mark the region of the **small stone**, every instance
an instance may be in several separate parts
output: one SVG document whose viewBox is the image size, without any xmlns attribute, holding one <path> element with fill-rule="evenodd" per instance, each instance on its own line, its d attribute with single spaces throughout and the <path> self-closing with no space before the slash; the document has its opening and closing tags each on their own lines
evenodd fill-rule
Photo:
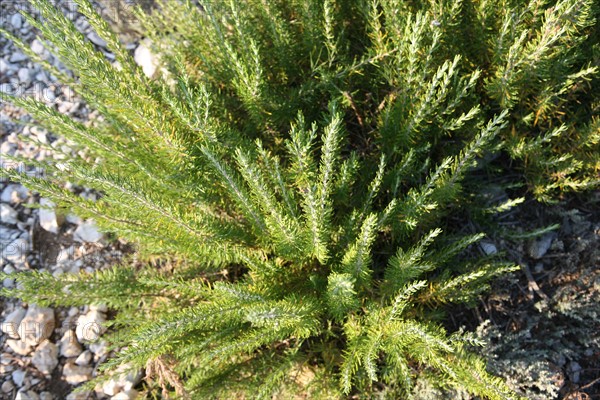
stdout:
<svg viewBox="0 0 600 400">
<path fill-rule="evenodd" d="M 556 232 L 551 232 L 546 234 L 539 239 L 532 242 L 529 247 L 529 255 L 535 259 L 539 259 L 543 257 L 547 252 L 551 246 L 552 242 L 557 236 Z"/>
<path fill-rule="evenodd" d="M 0 254 L 7 261 L 19 268 L 26 262 L 26 256 L 30 249 L 29 241 L 28 241 L 23 238 L 17 238 L 5 247 Z"/>
<path fill-rule="evenodd" d="M 61 249 L 61 250 L 58 255 L 56 261 L 57 265 L 65 265 L 73 261 L 74 257 L 74 252 L 75 250 L 73 246 L 69 246 L 71 247 Z"/>
<path fill-rule="evenodd" d="M 66 7 L 69 12 L 72 13 L 76 13 L 78 10 L 78 4 L 75 2 L 68 1 L 63 3 Z"/>
<path fill-rule="evenodd" d="M 79 355 L 75 361 L 75 364 L 82 366 L 86 366 L 90 364 L 93 358 L 93 354 L 88 350 L 86 350 Z"/>
<path fill-rule="evenodd" d="M 31 44 L 31 49 L 34 53 L 38 55 L 42 55 L 45 51 L 45 47 L 43 46 L 42 42 L 37 39 L 34 39 Z"/>
<path fill-rule="evenodd" d="M 40 400 L 54 400 L 54 396 L 49 392 L 44 392 L 40 393 Z"/>
<path fill-rule="evenodd" d="M 83 220 L 79 217 L 76 215 L 72 213 L 68 213 L 65 219 L 68 223 L 77 225 L 81 225 L 83 222 Z"/>
<path fill-rule="evenodd" d="M 7 265 L 3 268 L 3 272 L 7 274 L 11 274 L 17 271 L 16 270 L 13 266 Z"/>
<path fill-rule="evenodd" d="M 24 390 L 18 392 L 16 398 L 15 396 L 15 400 L 40 400 L 40 398 L 38 394 L 31 390 L 25 391 Z"/>
<path fill-rule="evenodd" d="M 13 14 L 10 21 L 11 21 L 12 26 L 16 29 L 21 29 L 22 25 L 22 18 L 20 14 L 18 13 L 14 13 L 16 14 Z"/>
<path fill-rule="evenodd" d="M 31 400 L 27 393 L 23 391 L 19 391 L 15 397 L 14 400 Z"/>
<path fill-rule="evenodd" d="M 0 207 L 0 220 L 2 223 L 14 225 L 17 224 L 18 220 L 18 213 L 9 205 L 1 202 Z"/>
<path fill-rule="evenodd" d="M 78 226 L 73 235 L 74 240 L 82 242 L 94 243 L 98 242 L 102 238 L 102 234 L 98 230 L 94 222 L 90 220 L 88 220 Z"/>
<path fill-rule="evenodd" d="M 41 71 L 35 74 L 35 80 L 40 82 L 47 83 L 48 83 L 48 77 L 45 71 Z"/>
<path fill-rule="evenodd" d="M 92 343 L 89 344 L 89 350 L 93 352 L 94 354 L 98 359 L 108 354 L 108 346 L 106 342 L 104 340 Z"/>
<path fill-rule="evenodd" d="M 58 349 L 56 345 L 46 340 L 37 348 L 33 355 L 32 360 L 33 365 L 41 372 L 46 375 L 51 374 L 58 364 Z"/>
<path fill-rule="evenodd" d="M 19 307 L 6 316 L 1 326 L 2 332 L 6 333 L 9 338 L 14 339 L 19 339 L 20 337 L 18 333 L 19 327 L 23 319 L 26 314 L 26 309 Z"/>
<path fill-rule="evenodd" d="M 0 154 L 4 154 L 10 156 L 14 156 L 18 148 L 17 144 L 6 141 L 0 145 Z M 18 164 L 10 160 L 2 160 L 1 165 L 3 169 L 18 169 Z"/>
<path fill-rule="evenodd" d="M 571 382 L 575 384 L 579 383 L 582 369 L 581 365 L 576 361 L 572 361 L 568 363 L 567 368 L 567 373 Z"/>
<path fill-rule="evenodd" d="M 44 88 L 42 91 L 42 100 L 46 102 L 51 103 L 55 101 L 56 99 L 56 95 L 54 91 L 50 88 Z"/>
<path fill-rule="evenodd" d="M 145 75 L 150 78 L 153 78 L 155 75 L 159 64 L 158 59 L 150 50 L 150 41 L 144 39 L 136 49 L 134 53 L 134 59 L 137 64 L 142 67 L 142 69 Z"/>
<path fill-rule="evenodd" d="M 22 356 L 26 356 L 30 354 L 33 349 L 33 347 L 27 344 L 23 341 L 19 339 L 8 339 L 7 338 L 6 343 L 11 350 L 15 353 Z"/>
<path fill-rule="evenodd" d="M 17 75 L 19 79 L 22 83 L 28 84 L 31 83 L 31 71 L 27 68 L 20 68 L 18 71 Z"/>
<path fill-rule="evenodd" d="M 20 237 L 21 233 L 19 230 L 9 228 L 5 226 L 0 224 L 0 247 L 4 247 L 9 244 L 14 240 L 19 237 Z M 5 263 L 3 270 L 10 266 Z M 11 267 L 13 272 L 16 271 L 13 267 Z M 11 272 L 6 272 L 9 273 Z"/>
<path fill-rule="evenodd" d="M 40 307 L 35 305 L 31 305 L 21 323 L 19 330 L 20 337 L 25 343 L 31 346 L 35 346 L 51 336 L 55 326 L 55 320 L 53 308 Z"/>
<path fill-rule="evenodd" d="M 9 289 L 14 288 L 15 284 L 15 279 L 9 278 L 5 278 L 2 282 L 2 286 L 7 289 Z"/>
<path fill-rule="evenodd" d="M 542 262 L 538 262 L 533 268 L 533 271 L 538 274 L 543 272 L 544 270 L 544 264 Z"/>
<path fill-rule="evenodd" d="M 85 392 L 74 392 L 69 394 L 66 398 L 66 400 L 89 400 L 91 397 L 91 393 L 93 392 L 87 391 Z"/>
<path fill-rule="evenodd" d="M 1 387 L 2 392 L 7 393 L 11 393 L 15 388 L 14 384 L 10 381 L 8 380 L 4 382 L 3 383 Z"/>
<path fill-rule="evenodd" d="M 59 343 L 60 345 L 60 355 L 67 358 L 71 358 L 79 356 L 82 352 L 82 348 L 76 338 L 75 332 L 72 330 L 67 330 L 62 337 Z"/>
<path fill-rule="evenodd" d="M 10 62 L 15 63 L 24 61 L 28 60 L 28 57 L 24 54 L 21 52 L 16 51 L 18 52 L 12 52 L 11 56 L 9 60 Z"/>
<path fill-rule="evenodd" d="M 0 365 L 0 377 L 9 376 L 11 372 L 15 370 L 15 367 L 12 365 Z"/>
<path fill-rule="evenodd" d="M 18 204 L 26 200 L 29 195 L 29 191 L 21 185 L 17 184 L 9 184 L 2 192 L 0 196 L 0 200 L 3 202 L 8 203 Z"/>
<path fill-rule="evenodd" d="M 486 255 L 492 255 L 497 253 L 497 249 L 495 245 L 492 242 L 485 242 L 485 241 L 480 243 L 480 246 L 483 251 Z"/>
<path fill-rule="evenodd" d="M 584 351 L 584 355 L 587 357 L 592 357 L 594 354 L 594 350 L 590 348 L 589 348 Z"/>
<path fill-rule="evenodd" d="M 52 273 L 53 277 L 57 278 L 64 274 L 65 273 L 63 269 L 59 267 L 59 268 L 54 269 Z"/>
<path fill-rule="evenodd" d="M 108 312 L 108 308 L 106 305 L 102 304 L 93 304 L 89 306 L 89 310 L 91 311 L 95 311 L 99 312 L 104 313 Z"/>
<path fill-rule="evenodd" d="M 82 315 L 78 318 L 76 330 L 75 330 L 77 338 L 80 343 L 97 341 L 100 336 L 106 329 L 103 325 L 104 325 L 106 318 L 104 314 L 94 310 L 90 310 L 86 315 Z"/>
<path fill-rule="evenodd" d="M 5 74 L 6 74 L 10 71 L 15 69 L 15 66 L 9 63 L 9 62 L 4 59 L 0 59 L 0 73 Z"/>
<path fill-rule="evenodd" d="M 4 93 L 14 95 L 18 94 L 19 93 L 14 93 L 18 91 L 18 87 L 17 89 L 16 86 L 10 83 L 2 83 L 0 86 L 0 93 Z"/>
<path fill-rule="evenodd" d="M 120 376 L 117 382 L 122 387 L 124 391 L 130 390 L 140 383 L 143 375 L 142 371 L 138 369 L 134 369 L 127 372 L 127 373 L 120 375 Z M 126 370 L 131 367 L 127 366 L 129 365 L 125 365 L 118 368 L 122 371 Z"/>
<path fill-rule="evenodd" d="M 111 400 L 133 400 L 137 398 L 139 394 L 135 389 L 130 389 L 132 390 L 123 391 L 118 393 L 114 396 L 111 397 Z"/>
<path fill-rule="evenodd" d="M 13 371 L 11 376 L 13 381 L 18 387 L 22 387 L 25 379 L 26 373 L 25 371 L 18 369 L 14 371 Z"/>
<path fill-rule="evenodd" d="M 67 101 L 63 101 L 59 104 L 58 109 L 58 111 L 63 114 L 67 114 L 71 113 L 75 111 L 74 108 L 75 104 L 72 103 Z"/>
<path fill-rule="evenodd" d="M 6 353 L 2 353 L 1 355 L 0 353 L 0 365 L 4 366 L 5 365 L 10 365 L 12 362 L 12 358 L 10 354 Z"/>
<path fill-rule="evenodd" d="M 82 383 L 91 379 L 92 375 L 92 367 L 79 366 L 71 362 L 67 362 L 63 369 L 63 375 L 68 384 L 75 385 Z"/>
<path fill-rule="evenodd" d="M 116 395 L 118 392 L 122 390 L 122 388 L 118 383 L 116 380 L 112 379 L 107 381 L 102 384 L 102 391 L 105 395 L 112 396 Z"/>
<path fill-rule="evenodd" d="M 88 39 L 93 43 L 101 47 L 106 47 L 107 45 L 107 43 L 101 38 L 99 36 L 96 32 L 92 31 L 87 36 Z"/>
<path fill-rule="evenodd" d="M 40 204 L 42 208 L 39 209 L 39 218 L 41 227 L 45 230 L 52 233 L 58 233 L 59 225 L 58 227 L 57 217 L 54 208 L 55 206 L 53 202 L 45 198 L 40 198 Z"/>
</svg>

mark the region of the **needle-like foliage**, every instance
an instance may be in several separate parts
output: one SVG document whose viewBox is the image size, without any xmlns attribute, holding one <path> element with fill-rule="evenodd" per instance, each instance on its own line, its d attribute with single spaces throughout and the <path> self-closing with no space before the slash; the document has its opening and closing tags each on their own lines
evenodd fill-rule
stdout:
<svg viewBox="0 0 600 400">
<path fill-rule="evenodd" d="M 104 367 L 141 367 L 170 381 L 177 398 L 290 398 L 299 393 L 312 398 L 373 397 L 410 398 L 417 376 L 436 377 L 434 384 L 444 388 L 459 388 L 481 398 L 504 399 L 517 397 L 469 351 L 476 342 L 469 335 L 446 332 L 438 319 L 442 305 L 474 301 L 492 277 L 511 270 L 512 266 L 491 258 L 480 260 L 466 257 L 463 251 L 483 237 L 475 234 L 459 236 L 445 216 L 459 210 L 471 172 L 502 152 L 520 161 L 536 195 L 544 198 L 556 189 L 590 187 L 598 182 L 598 89 L 598 29 L 594 19 L 599 12 L 592 0 L 520 1 L 276 0 L 212 1 L 158 0 L 154 12 L 137 14 L 159 60 L 158 77 L 148 78 L 87 0 L 74 0 L 114 57 L 112 62 L 100 52 L 48 0 L 31 0 L 40 15 L 26 17 L 70 72 L 49 71 L 69 85 L 102 116 L 84 125 L 33 99 L 6 95 L 5 100 L 26 110 L 41 126 L 74 142 L 82 152 L 58 165 L 39 162 L 48 175 L 41 178 L 10 169 L 2 173 L 135 244 L 141 256 L 159 256 L 173 266 L 168 272 L 151 266 L 134 269 L 125 265 L 93 274 L 55 276 L 37 272 L 18 276 L 18 288 L 3 293 L 41 304 L 76 305 L 101 302 L 118 311 L 110 341 L 119 351 Z M 84 200 L 63 186 L 68 181 L 97 190 L 98 201 Z M 569 143 L 578 146 L 573 152 L 561 153 Z M 495 171 L 508 167 L 500 156 Z M 19 39 L 3 32 L 19 46 Z"/>
</svg>

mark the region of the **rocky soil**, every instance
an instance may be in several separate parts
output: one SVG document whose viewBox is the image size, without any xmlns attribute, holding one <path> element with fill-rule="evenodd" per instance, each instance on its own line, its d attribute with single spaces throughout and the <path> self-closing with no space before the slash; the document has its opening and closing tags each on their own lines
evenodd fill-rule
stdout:
<svg viewBox="0 0 600 400">
<path fill-rule="evenodd" d="M 561 223 L 560 229 L 535 238 L 517 237 L 513 240 L 491 237 L 480 246 L 484 254 L 502 252 L 522 267 L 520 271 L 495 284 L 491 293 L 475 308 L 455 313 L 456 326 L 465 325 L 490 343 L 485 353 L 494 372 L 506 378 L 512 386 L 532 399 L 600 399 L 600 211 L 580 205 L 552 208 L 524 205 L 505 221 L 512 229 L 525 231 L 555 223 Z M 79 308 L 46 308 L 0 297 L 0 317 L 2 332 L 0 339 L 0 399 L 22 400 L 133 399 L 137 397 L 142 374 L 130 374 L 97 387 L 93 392 L 72 393 L 73 389 L 95 376 L 98 364 L 110 356 L 102 339 L 107 311 L 102 305 L 94 304 Z M 104 268 L 118 261 L 123 255 L 118 242 L 109 242 L 96 228 L 94 223 L 55 208 L 52 203 L 18 184 L 0 181 L 0 232 L 1 268 L 6 273 L 30 270 L 44 270 L 56 275 Z M 76 119 L 85 121 L 95 116 L 74 93 L 36 65 L 9 41 L 0 36 L 0 92 L 34 96 Z M 0 154 L 21 156 L 34 160 L 52 160 L 58 163 L 73 154 L 71 143 L 48 132 L 28 125 L 29 117 L 3 101 L 0 108 Z M 16 11 L 29 8 L 26 0 L 0 2 L 0 22 L 3 28 L 24 39 L 35 53 L 62 69 L 60 63 L 45 49 L 32 28 Z M 125 30 L 121 35 L 147 75 L 154 75 L 157 67 L 153 56 L 137 39 L 134 31 Z M 54 1 L 86 36 L 111 59 L 101 39 L 93 32 L 71 0 Z M 70 184 L 69 189 L 88 199 L 95 199 L 96 193 Z M 1 157 L 2 168 L 26 168 Z M 108 0 L 101 0 L 109 18 L 115 19 Z M 14 288 L 15 280 L 8 278 L 2 282 L 3 287 Z M 28 173 L 39 174 L 43 172 L 29 167 Z"/>
<path fill-rule="evenodd" d="M 73 389 L 96 375 L 97 366 L 109 356 L 102 334 L 107 316 L 107 309 L 100 305 L 66 309 L 40 307 L 34 304 L 24 304 L 16 300 L 0 298 L 0 317 L 2 333 L 0 337 L 0 399 L 34 400 L 91 399 L 135 399 L 138 394 L 134 387 L 141 381 L 141 374 L 129 374 L 100 386 L 93 392 L 73 393 Z M 75 215 L 56 209 L 52 202 L 15 183 L 0 180 L 0 231 L 1 269 L 7 274 L 30 270 L 48 271 L 55 275 L 85 271 L 89 272 L 112 265 L 123 256 L 118 243 L 109 243 L 96 228 L 92 220 L 83 220 Z M 95 116 L 69 88 L 62 85 L 50 74 L 34 63 L 10 41 L 0 35 L 0 94 L 7 93 L 34 97 L 81 121 L 85 121 Z M 28 126 L 30 118 L 19 110 L 2 101 L 0 109 L 1 168 L 24 168 L 29 174 L 43 174 L 40 170 L 11 162 L 6 156 L 16 156 L 40 161 L 49 159 L 58 163 L 75 153 L 69 142 L 39 128 Z M 3 28 L 21 38 L 30 46 L 31 50 L 62 70 L 64 66 L 44 48 L 35 31 L 20 14 L 18 10 L 30 10 L 27 0 L 0 2 L 0 23 Z M 77 11 L 77 4 L 68 0 L 54 1 L 76 25 L 109 59 L 114 57 L 104 48 L 105 44 L 90 28 L 86 20 Z M 129 47 L 146 70 L 152 69 L 152 55 L 136 43 L 135 35 L 131 34 L 127 38 Z M 68 184 L 67 188 L 79 194 L 82 198 L 95 199 L 96 194 L 83 188 Z M 115 18 L 114 2 L 104 1 L 104 14 Z M 15 287 L 14 279 L 7 278 L 1 284 L 7 288 Z"/>
</svg>

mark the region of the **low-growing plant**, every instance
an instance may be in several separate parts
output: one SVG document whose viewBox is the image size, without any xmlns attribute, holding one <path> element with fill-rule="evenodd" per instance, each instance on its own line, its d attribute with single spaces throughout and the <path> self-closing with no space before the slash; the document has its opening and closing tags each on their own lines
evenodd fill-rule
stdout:
<svg viewBox="0 0 600 400">
<path fill-rule="evenodd" d="M 484 363 L 468 351 L 477 342 L 470 333 L 446 332 L 439 320 L 446 304 L 474 301 L 492 277 L 514 267 L 492 258 L 467 258 L 463 251 L 483 236 L 461 233 L 444 217 L 458 211 L 469 189 L 462 186 L 472 167 L 481 168 L 504 148 L 520 157 L 555 150 L 547 144 L 567 128 L 545 129 L 531 114 L 530 97 L 545 95 L 564 102 L 553 106 L 556 114 L 572 99 L 565 93 L 594 76 L 594 65 L 564 80 L 562 70 L 552 72 L 553 84 L 539 84 L 538 67 L 561 60 L 570 71 L 592 59 L 571 61 L 571 53 L 561 49 L 586 42 L 595 12 L 592 1 L 526 2 L 449 1 L 407 2 L 390 0 L 260 1 L 194 3 L 189 1 L 159 0 L 155 12 L 137 14 L 160 62 L 156 79 L 148 78 L 88 0 L 77 0 L 78 8 L 115 58 L 107 59 L 47 0 L 31 0 L 40 15 L 26 17 L 69 71 L 57 70 L 7 31 L 2 32 L 61 81 L 70 86 L 102 117 L 83 123 L 31 98 L 6 96 L 7 101 L 26 110 L 43 128 L 74 141 L 81 152 L 60 164 L 36 163 L 48 173 L 46 178 L 8 169 L 4 174 L 136 245 L 138 261 L 159 256 L 161 265 L 119 266 L 92 274 L 54 276 L 38 272 L 17 275 L 18 288 L 2 293 L 40 304 L 67 305 L 104 304 L 118 311 L 109 340 L 118 353 L 103 365 L 105 369 L 146 367 L 149 375 L 182 398 L 288 398 L 301 393 L 313 398 L 371 397 L 404 398 L 412 396 L 417 377 L 430 379 L 438 388 L 458 387 L 483 398 L 502 399 L 516 397 L 500 380 L 487 374 Z M 83 199 L 64 186 L 65 182 L 83 185 L 101 193 L 97 201 Z M 597 144 L 597 123 L 581 141 Z M 584 171 L 584 185 L 593 184 L 594 165 Z M 516 126 L 529 131 L 510 142 Z"/>
</svg>

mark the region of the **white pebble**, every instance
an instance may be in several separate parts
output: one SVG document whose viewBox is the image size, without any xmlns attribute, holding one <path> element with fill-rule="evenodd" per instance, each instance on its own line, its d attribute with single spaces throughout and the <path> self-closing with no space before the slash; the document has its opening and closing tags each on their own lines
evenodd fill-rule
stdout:
<svg viewBox="0 0 600 400">
<path fill-rule="evenodd" d="M 2 323 L 1 330 L 9 337 L 13 339 L 17 339 L 20 337 L 18 333 L 19 327 L 23 319 L 26 314 L 26 309 L 21 307 L 17 307 L 14 311 L 7 315 Z"/>
<path fill-rule="evenodd" d="M 82 366 L 86 366 L 89 365 L 93 358 L 93 354 L 88 350 L 86 350 L 79 355 L 75 361 L 75 364 Z"/>
<path fill-rule="evenodd" d="M 9 71 L 15 69 L 15 66 L 11 64 L 7 61 L 4 59 L 0 59 L 0 73 L 5 74 Z"/>
<path fill-rule="evenodd" d="M 28 60 L 28 57 L 24 54 L 21 52 L 20 52 L 16 51 L 18 52 L 13 52 L 11 56 L 9 61 L 14 63 Z"/>
<path fill-rule="evenodd" d="M 28 84 L 31 83 L 31 71 L 27 68 L 20 68 L 18 71 L 17 75 L 19 79 L 22 83 Z"/>
<path fill-rule="evenodd" d="M 4 248 L 0 254 L 6 261 L 10 262 L 18 269 L 23 267 L 23 265 L 26 261 L 26 256 L 30 249 L 29 242 L 22 238 L 18 238 L 13 241 Z"/>
<path fill-rule="evenodd" d="M 126 391 L 120 392 L 111 398 L 111 400 L 133 400 L 137 398 L 139 394 L 135 389 L 131 389 Z"/>
<path fill-rule="evenodd" d="M 19 184 L 9 184 L 2 192 L 0 196 L 0 201 L 8 203 L 18 204 L 24 201 L 29 196 L 29 192 L 26 188 Z"/>
<path fill-rule="evenodd" d="M 14 288 L 15 284 L 15 280 L 11 278 L 5 278 L 2 283 L 2 286 L 7 289 L 9 289 Z"/>
<path fill-rule="evenodd" d="M 52 233 L 58 233 L 59 225 L 58 227 L 57 217 L 54 208 L 55 206 L 53 202 L 45 198 L 40 198 L 40 204 L 42 207 L 39 211 L 39 218 L 41 227 L 45 230 Z"/>
<path fill-rule="evenodd" d="M 18 220 L 18 213 L 10 206 L 7 204 L 4 203 L 0 204 L 0 219 L 3 223 L 10 224 L 17 224 Z"/>
<path fill-rule="evenodd" d="M 58 349 L 56 345 L 46 340 L 37 348 L 32 357 L 32 362 L 35 367 L 41 372 L 46 375 L 51 374 L 58 364 Z"/>
<path fill-rule="evenodd" d="M 529 247 L 529 255 L 535 259 L 539 259 L 543 257 L 547 252 L 550 248 L 553 241 L 557 236 L 556 232 L 551 232 L 546 234 L 537 240 L 532 241 Z"/>
<path fill-rule="evenodd" d="M 107 44 L 96 32 L 92 31 L 87 36 L 88 39 L 93 43 L 101 47 L 105 47 L 108 45 Z"/>
<path fill-rule="evenodd" d="M 2 383 L 1 388 L 2 392 L 7 393 L 9 393 L 13 391 L 15 387 L 13 383 L 10 381 L 8 380 Z"/>
<path fill-rule="evenodd" d="M 63 369 L 63 375 L 68 384 L 74 385 L 90 380 L 92 376 L 92 367 L 79 366 L 71 362 L 67 362 Z"/>
<path fill-rule="evenodd" d="M 33 349 L 30 345 L 26 344 L 23 340 L 19 339 L 8 339 L 7 338 L 6 343 L 11 350 L 15 353 L 22 356 L 26 356 L 30 354 Z"/>
<path fill-rule="evenodd" d="M 24 380 L 25 380 L 26 372 L 22 370 L 18 369 L 12 372 L 12 379 L 15 384 L 19 387 L 23 386 Z"/>
<path fill-rule="evenodd" d="M 78 226 L 73 235 L 73 239 L 77 241 L 84 242 L 94 243 L 98 242 L 102 238 L 102 234 L 98 230 L 94 222 L 90 220 L 88 220 Z"/>
<path fill-rule="evenodd" d="M 55 325 L 54 309 L 34 305 L 30 305 L 25 316 L 21 322 L 19 329 L 19 334 L 24 343 L 31 346 L 35 346 L 47 339 L 52 335 Z"/>
<path fill-rule="evenodd" d="M 80 343 L 96 341 L 106 329 L 104 325 L 106 318 L 103 313 L 96 311 L 90 311 L 86 314 L 82 315 L 78 318 L 76 330 L 75 330 L 77 338 Z"/>
<path fill-rule="evenodd" d="M 42 43 L 42 42 L 37 39 L 34 39 L 31 44 L 31 49 L 35 54 L 40 55 L 44 53 L 45 49 L 45 48 Z"/>
<path fill-rule="evenodd" d="M 56 95 L 52 89 L 50 88 L 44 88 L 42 92 L 43 97 L 43 101 L 45 101 L 51 103 L 55 101 L 56 99 Z"/>
<path fill-rule="evenodd" d="M 134 59 L 137 64 L 142 67 L 143 72 L 147 77 L 152 78 L 155 76 L 159 63 L 157 58 L 150 50 L 150 40 L 143 40 L 140 44 L 136 49 L 134 53 Z"/>
<path fill-rule="evenodd" d="M 15 13 L 11 18 L 11 23 L 15 29 L 21 29 L 22 25 L 22 18 L 20 14 L 19 13 Z"/>
<path fill-rule="evenodd" d="M 492 255 L 497 253 L 497 249 L 495 245 L 493 243 L 489 242 L 481 242 L 480 245 L 481 248 L 486 255 Z"/>
<path fill-rule="evenodd" d="M 82 352 L 82 348 L 76 338 L 75 332 L 72 330 L 67 330 L 63 335 L 60 341 L 60 355 L 67 358 L 71 358 L 79 356 Z"/>
</svg>

